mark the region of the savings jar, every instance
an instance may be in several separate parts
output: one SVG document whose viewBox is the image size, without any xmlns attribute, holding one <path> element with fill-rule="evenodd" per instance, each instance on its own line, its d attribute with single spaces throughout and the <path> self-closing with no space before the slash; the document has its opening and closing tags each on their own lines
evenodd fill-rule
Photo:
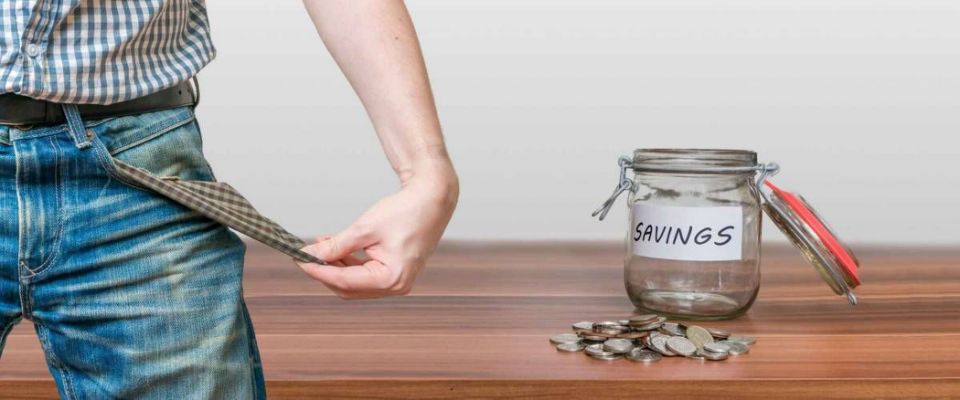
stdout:
<svg viewBox="0 0 960 400">
<path fill-rule="evenodd" d="M 859 263 L 802 197 L 779 189 L 766 179 L 779 172 L 779 165 L 758 163 L 756 152 L 743 150 L 687 149 L 636 149 L 632 157 L 620 158 L 620 178 L 614 193 L 594 214 L 602 220 L 621 193 L 628 193 L 628 228 L 625 240 L 624 282 L 628 297 L 638 310 L 683 319 L 730 319 L 744 314 L 756 299 L 760 286 L 762 216 L 765 211 L 803 253 L 837 294 L 845 294 L 853 305 L 857 301 L 851 289 L 859 284 L 857 270 Z"/>
</svg>

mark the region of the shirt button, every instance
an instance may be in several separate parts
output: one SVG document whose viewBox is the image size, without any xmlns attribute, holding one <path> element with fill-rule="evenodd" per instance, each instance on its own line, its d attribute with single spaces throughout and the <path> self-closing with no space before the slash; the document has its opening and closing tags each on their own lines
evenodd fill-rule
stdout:
<svg viewBox="0 0 960 400">
<path fill-rule="evenodd" d="M 28 56 L 33 57 L 37 57 L 40 53 L 40 49 L 38 45 L 32 43 L 27 45 L 25 49 Z"/>
</svg>

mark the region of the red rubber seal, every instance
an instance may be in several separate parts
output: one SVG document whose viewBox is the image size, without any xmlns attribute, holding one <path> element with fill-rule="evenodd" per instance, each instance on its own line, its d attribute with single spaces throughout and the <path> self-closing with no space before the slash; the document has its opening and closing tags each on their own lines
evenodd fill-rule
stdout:
<svg viewBox="0 0 960 400">
<path fill-rule="evenodd" d="M 860 281 L 857 263 L 838 239 L 810 209 L 794 194 L 779 188 L 771 183 L 769 180 L 764 183 L 777 194 L 800 219 L 813 229 L 825 247 L 835 257 L 846 276 L 856 285 L 860 285 Z"/>
</svg>

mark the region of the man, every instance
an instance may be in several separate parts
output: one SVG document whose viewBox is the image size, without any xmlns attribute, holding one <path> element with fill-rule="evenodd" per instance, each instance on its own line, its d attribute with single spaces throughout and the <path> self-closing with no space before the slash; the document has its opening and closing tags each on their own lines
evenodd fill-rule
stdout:
<svg viewBox="0 0 960 400">
<path fill-rule="evenodd" d="M 193 113 L 194 93 L 188 81 L 214 57 L 203 0 L 0 0 L 0 327 L 4 337 L 23 318 L 32 320 L 62 398 L 264 398 L 264 385 L 257 346 L 240 287 L 245 246 L 234 232 L 205 215 L 250 216 L 267 231 L 278 232 L 247 207 L 210 214 L 210 205 L 183 202 L 183 196 L 202 201 L 221 198 L 230 188 L 217 180 L 202 153 L 200 132 Z M 344 299 L 406 294 L 448 223 L 458 198 L 458 180 L 446 152 L 417 38 L 402 0 L 305 0 L 305 6 L 321 37 L 361 99 L 400 182 L 400 190 L 381 200 L 340 233 L 322 236 L 302 249 L 326 264 L 298 261 L 300 268 Z M 209 197 L 192 197 L 191 189 Z"/>
</svg>

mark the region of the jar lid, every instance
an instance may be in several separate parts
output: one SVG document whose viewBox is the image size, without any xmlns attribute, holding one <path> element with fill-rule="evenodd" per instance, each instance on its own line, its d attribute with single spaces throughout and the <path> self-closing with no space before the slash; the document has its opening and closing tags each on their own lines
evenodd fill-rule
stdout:
<svg viewBox="0 0 960 400">
<path fill-rule="evenodd" d="M 838 237 L 811 205 L 800 195 L 782 189 L 764 179 L 760 192 L 765 201 L 763 207 L 767 214 L 784 234 L 798 247 L 809 262 L 816 268 L 820 275 L 838 295 L 846 295 L 850 304 L 857 304 L 857 299 L 852 290 L 861 283 L 858 272 L 859 262 L 853 253 Z"/>
</svg>

